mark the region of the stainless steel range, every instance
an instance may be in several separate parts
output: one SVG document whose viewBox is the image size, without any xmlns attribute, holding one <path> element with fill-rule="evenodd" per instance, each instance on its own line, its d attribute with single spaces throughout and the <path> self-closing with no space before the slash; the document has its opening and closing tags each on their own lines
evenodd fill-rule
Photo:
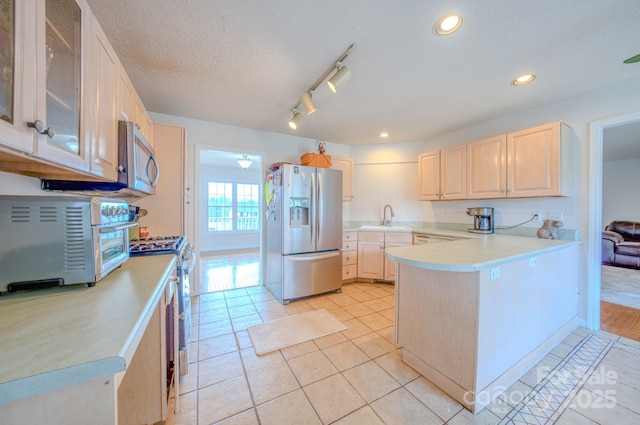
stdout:
<svg viewBox="0 0 640 425">
<path fill-rule="evenodd" d="M 189 279 L 189 275 L 195 265 L 195 254 L 192 249 L 192 245 L 188 243 L 186 237 L 182 235 L 164 236 L 131 239 L 129 249 L 129 256 L 162 255 L 173 254 L 178 256 L 177 269 L 178 285 L 179 341 L 179 357 L 180 376 L 188 374 L 188 351 L 191 338 L 191 305 Z"/>
</svg>

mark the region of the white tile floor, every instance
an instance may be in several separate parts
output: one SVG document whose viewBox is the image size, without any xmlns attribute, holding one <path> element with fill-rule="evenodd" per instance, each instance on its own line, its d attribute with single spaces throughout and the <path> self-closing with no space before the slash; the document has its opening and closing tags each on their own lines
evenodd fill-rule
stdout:
<svg viewBox="0 0 640 425">
<path fill-rule="evenodd" d="M 603 332 L 593 334 L 580 327 L 490 406 L 474 416 L 402 362 L 400 349 L 393 344 L 393 285 L 357 283 L 345 285 L 341 294 L 329 294 L 280 305 L 264 287 L 251 287 L 212 293 L 193 298 L 193 340 L 190 353 L 189 375 L 182 378 L 180 414 L 168 417 L 167 424 L 285 425 L 290 424 L 496 424 L 500 423 L 617 424 L 640 424 L 640 343 Z M 347 330 L 262 356 L 256 356 L 245 328 L 249 325 L 324 307 L 347 325 Z"/>
</svg>

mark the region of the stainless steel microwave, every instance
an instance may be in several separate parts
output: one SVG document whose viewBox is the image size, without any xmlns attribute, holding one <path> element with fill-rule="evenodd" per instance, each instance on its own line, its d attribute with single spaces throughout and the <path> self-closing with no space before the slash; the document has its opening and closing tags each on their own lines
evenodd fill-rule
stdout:
<svg viewBox="0 0 640 425">
<path fill-rule="evenodd" d="M 84 283 L 92 286 L 121 265 L 129 258 L 129 245 L 128 228 L 138 224 L 130 220 L 128 203 L 120 199 L 91 197 L 91 198 L 47 196 L 28 197 L 17 196 L 0 196 L 0 231 L 2 242 L 0 246 L 0 292 L 12 292 L 22 289 L 34 289 L 51 286 L 62 286 Z"/>
<path fill-rule="evenodd" d="M 114 182 L 53 180 L 41 180 L 41 186 L 43 190 L 69 192 L 93 196 L 114 197 L 142 197 L 155 194 L 156 186 L 160 175 L 160 171 L 153 148 L 143 136 L 136 124 L 125 121 L 119 121 L 118 136 L 118 180 Z"/>
</svg>

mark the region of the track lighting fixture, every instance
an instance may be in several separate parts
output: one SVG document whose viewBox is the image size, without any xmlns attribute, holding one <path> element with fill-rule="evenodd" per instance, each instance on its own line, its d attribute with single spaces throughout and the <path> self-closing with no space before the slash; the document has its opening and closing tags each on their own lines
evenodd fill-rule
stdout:
<svg viewBox="0 0 640 425">
<path fill-rule="evenodd" d="M 348 81 L 351 77 L 351 73 L 349 69 L 340 62 L 336 63 L 337 72 L 329 79 L 328 84 L 330 90 L 335 94 L 339 88 Z"/>
<path fill-rule="evenodd" d="M 301 95 L 300 100 L 302 104 L 305 108 L 307 112 L 308 116 L 309 115 L 317 110 L 315 104 L 312 99 L 312 93 L 311 91 L 309 92 L 305 92 L 305 93 Z"/>
<path fill-rule="evenodd" d="M 301 114 L 295 110 L 295 107 L 292 112 L 293 112 L 293 115 L 289 123 L 290 128 L 295 130 L 298 126 L 302 119 L 302 114 Z"/>
<path fill-rule="evenodd" d="M 312 98 L 313 93 L 322 82 L 326 80 L 333 71 L 336 70 L 335 74 L 329 79 L 328 84 L 330 90 L 334 93 L 351 78 L 351 71 L 342 63 L 351 53 L 356 44 L 352 43 L 349 47 L 338 59 L 333 66 L 326 71 L 314 84 L 309 90 L 301 95 L 299 101 L 293 106 L 292 110 L 293 116 L 289 123 L 290 128 L 296 130 L 303 116 L 296 109 L 301 105 L 303 105 L 308 115 L 316 111 L 316 106 Z"/>
<path fill-rule="evenodd" d="M 248 155 L 244 154 L 243 153 L 242 157 L 237 160 L 237 162 L 240 166 L 241 168 L 245 169 L 249 168 L 252 164 L 253 162 L 249 159 Z"/>
</svg>

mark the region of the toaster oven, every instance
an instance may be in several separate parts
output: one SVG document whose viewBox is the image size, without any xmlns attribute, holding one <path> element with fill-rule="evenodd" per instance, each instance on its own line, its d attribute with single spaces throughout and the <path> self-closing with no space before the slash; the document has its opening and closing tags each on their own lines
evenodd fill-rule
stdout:
<svg viewBox="0 0 640 425">
<path fill-rule="evenodd" d="M 129 245 L 128 228 L 138 224 L 130 220 L 128 203 L 118 199 L 92 197 L 88 198 L 44 196 L 40 197 L 0 196 L 0 230 L 2 242 L 0 249 L 0 292 L 12 292 L 22 289 L 33 289 L 50 286 L 60 286 L 85 283 L 92 287 L 129 258 Z"/>
</svg>

